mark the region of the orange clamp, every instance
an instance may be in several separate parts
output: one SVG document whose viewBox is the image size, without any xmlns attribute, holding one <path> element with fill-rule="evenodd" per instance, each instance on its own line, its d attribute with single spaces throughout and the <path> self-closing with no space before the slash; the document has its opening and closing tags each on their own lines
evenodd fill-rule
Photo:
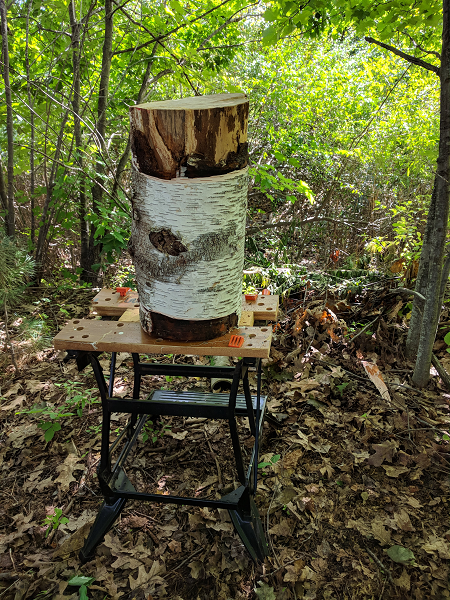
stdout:
<svg viewBox="0 0 450 600">
<path fill-rule="evenodd" d="M 244 337 L 242 336 L 236 335 L 232 335 L 230 338 L 228 346 L 230 347 L 234 347 L 239 348 L 243 345 L 244 341 Z"/>
<path fill-rule="evenodd" d="M 117 291 L 120 295 L 122 297 L 126 296 L 127 292 L 132 289 L 129 287 L 116 287 L 116 293 Z"/>
<path fill-rule="evenodd" d="M 246 302 L 252 303 L 250 302 L 256 302 L 258 295 L 258 294 L 254 293 L 256 294 L 245 294 L 245 298 Z"/>
</svg>

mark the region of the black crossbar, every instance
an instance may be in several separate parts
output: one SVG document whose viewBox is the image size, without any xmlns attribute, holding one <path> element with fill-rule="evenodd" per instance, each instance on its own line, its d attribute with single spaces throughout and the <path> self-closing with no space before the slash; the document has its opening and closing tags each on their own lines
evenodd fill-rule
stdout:
<svg viewBox="0 0 450 600">
<path fill-rule="evenodd" d="M 171 364 L 157 363 L 142 363 L 138 363 L 139 369 L 141 375 L 163 375 L 174 376 L 195 377 L 218 378 L 232 378 L 235 368 L 234 366 L 218 366 L 196 365 Z"/>
</svg>

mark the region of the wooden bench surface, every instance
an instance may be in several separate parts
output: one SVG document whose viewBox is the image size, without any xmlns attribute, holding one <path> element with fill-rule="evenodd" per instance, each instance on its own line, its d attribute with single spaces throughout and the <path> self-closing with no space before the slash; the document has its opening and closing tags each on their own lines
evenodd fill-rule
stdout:
<svg viewBox="0 0 450 600">
<path fill-rule="evenodd" d="M 160 339 L 147 334 L 142 330 L 140 322 L 130 321 L 104 321 L 96 319 L 74 319 L 64 326 L 54 339 L 54 348 L 61 350 L 74 350 L 141 353 L 142 354 L 165 354 L 214 355 L 246 357 L 268 358 L 272 336 L 272 327 L 239 327 L 225 335 L 208 341 L 196 342 L 181 342 Z M 239 348 L 233 348 L 228 346 L 231 335 L 240 335 L 244 337 L 244 344 Z"/>
<path fill-rule="evenodd" d="M 133 308 L 139 308 L 139 297 L 136 291 L 131 290 L 123 297 L 113 289 L 103 288 L 94 298 L 92 302 L 94 311 L 100 316 L 120 316 L 127 310 Z M 242 312 L 254 312 L 254 320 L 271 320 L 276 321 L 278 316 L 279 300 L 279 296 L 275 295 L 266 296 L 258 295 L 256 302 L 246 302 L 244 294 L 242 297 Z"/>
</svg>

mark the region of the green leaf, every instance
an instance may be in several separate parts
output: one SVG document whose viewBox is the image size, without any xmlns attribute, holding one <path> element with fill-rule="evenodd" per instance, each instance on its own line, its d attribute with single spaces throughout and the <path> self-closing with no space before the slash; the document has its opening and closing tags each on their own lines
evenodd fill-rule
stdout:
<svg viewBox="0 0 450 600">
<path fill-rule="evenodd" d="M 80 588 L 79 593 L 79 600 L 88 600 L 87 589 L 88 588 L 84 585 L 83 584 Z"/>
<path fill-rule="evenodd" d="M 448 347 L 449 345 L 450 347 L 450 332 L 449 332 L 445 335 L 444 340 Z"/>
<path fill-rule="evenodd" d="M 75 586 L 87 586 L 91 584 L 95 581 L 95 577 L 80 576 L 76 576 L 74 577 L 68 581 L 68 585 Z"/>
<path fill-rule="evenodd" d="M 278 29 L 275 27 L 271 25 L 267 29 L 263 31 L 262 37 L 264 46 L 265 45 L 271 45 L 276 43 L 278 35 Z"/>
<path fill-rule="evenodd" d="M 415 557 L 412 551 L 404 547 L 398 545 L 394 545 L 385 551 L 392 560 L 397 563 L 405 565 L 412 565 L 415 561 Z"/>
</svg>

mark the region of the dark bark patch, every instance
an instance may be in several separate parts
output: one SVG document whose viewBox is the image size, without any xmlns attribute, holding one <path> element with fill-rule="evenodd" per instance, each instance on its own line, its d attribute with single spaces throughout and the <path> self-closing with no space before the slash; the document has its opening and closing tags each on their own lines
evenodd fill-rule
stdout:
<svg viewBox="0 0 450 600">
<path fill-rule="evenodd" d="M 183 244 L 172 232 L 166 229 L 160 229 L 162 230 L 150 232 L 149 237 L 150 241 L 156 249 L 162 253 L 172 256 L 179 256 L 182 252 L 187 252 L 187 248 Z"/>
<path fill-rule="evenodd" d="M 132 136 L 132 151 L 138 163 L 139 171 L 148 175 L 153 175 L 156 173 L 160 173 L 160 170 L 157 159 L 151 146 L 147 138 L 144 133 L 137 129 L 135 129 Z"/>
<path fill-rule="evenodd" d="M 144 329 L 150 325 L 151 329 L 145 329 L 154 335 L 163 339 L 189 342 L 210 340 L 224 335 L 229 331 L 237 326 L 238 320 L 237 314 L 233 313 L 227 316 L 214 319 L 203 320 L 183 320 L 170 317 L 155 312 L 151 312 L 146 309 L 145 311 L 140 310 L 141 320 Z"/>
</svg>

